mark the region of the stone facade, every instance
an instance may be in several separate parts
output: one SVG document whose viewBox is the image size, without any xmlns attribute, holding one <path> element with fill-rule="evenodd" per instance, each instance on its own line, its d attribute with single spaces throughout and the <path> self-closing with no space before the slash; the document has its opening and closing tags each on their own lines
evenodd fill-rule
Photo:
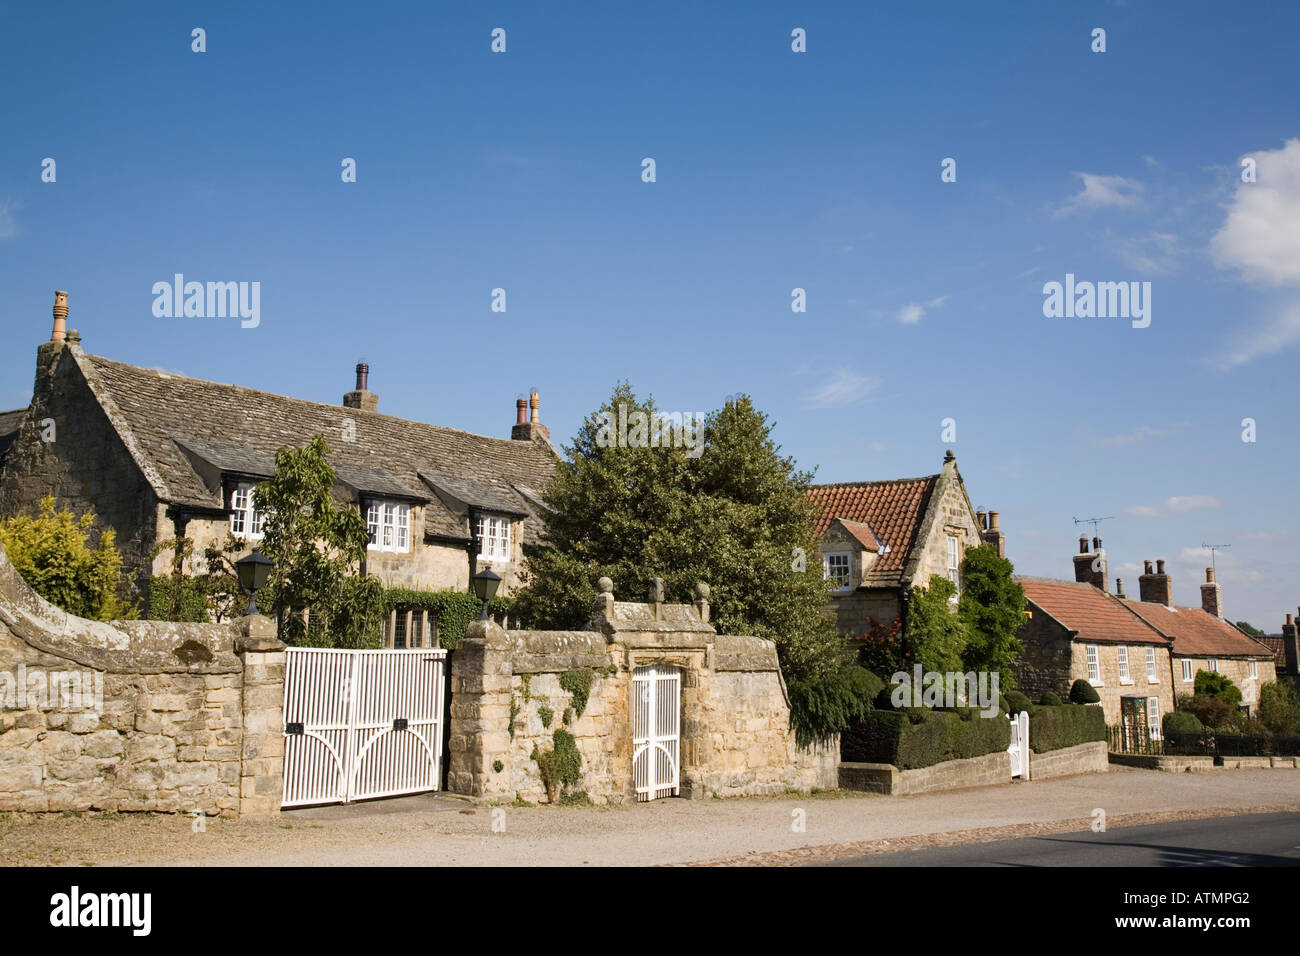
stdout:
<svg viewBox="0 0 1300 956">
<path fill-rule="evenodd" d="M 535 751 L 549 751 L 557 728 L 572 733 L 582 757 L 582 790 L 595 803 L 620 803 L 634 799 L 632 687 L 636 667 L 664 664 L 681 670 L 680 796 L 689 797 L 746 795 L 835 788 L 838 743 L 800 748 L 790 727 L 789 701 L 771 641 L 717 634 L 708 623 L 708 601 L 701 599 L 695 606 L 615 602 L 607 590 L 589 632 L 506 631 L 489 622 L 475 622 L 453 654 L 448 789 L 486 800 L 546 799 Z M 593 675 L 588 703 L 566 728 L 562 720 L 574 696 L 560 686 L 564 671 L 587 670 Z"/>
<path fill-rule="evenodd" d="M 22 581 L 0 548 L 0 670 L 5 692 L 0 718 L 0 811 L 94 810 L 178 812 L 228 816 L 277 813 L 282 791 L 284 650 L 267 618 L 250 618 L 232 626 L 135 621 L 100 623 L 73 617 L 42 600 Z M 63 692 L 70 681 L 83 691 L 72 697 Z"/>
<path fill-rule="evenodd" d="M 1247 706 L 1252 714 L 1256 713 L 1259 704 L 1262 685 L 1276 681 L 1276 665 L 1272 659 L 1254 659 L 1218 657 L 1216 661 L 1217 671 L 1230 679 L 1242 691 L 1242 706 Z M 1209 656 L 1180 655 L 1175 651 L 1173 658 L 1173 671 L 1175 679 L 1175 691 L 1178 696 L 1194 694 L 1195 674 L 1198 670 L 1210 671 Z M 1182 660 L 1191 660 L 1192 680 L 1183 680 Z M 1255 676 L 1250 673 L 1252 662 L 1255 666 Z"/>
</svg>

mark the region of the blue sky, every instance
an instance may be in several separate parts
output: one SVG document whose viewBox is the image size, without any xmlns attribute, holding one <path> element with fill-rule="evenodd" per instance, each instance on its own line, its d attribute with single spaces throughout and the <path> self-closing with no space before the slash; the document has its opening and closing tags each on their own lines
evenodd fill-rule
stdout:
<svg viewBox="0 0 1300 956">
<path fill-rule="evenodd" d="M 539 388 L 544 422 L 563 440 L 623 377 L 668 410 L 707 410 L 744 391 L 774 418 L 782 449 L 827 482 L 932 474 L 945 452 L 940 421 L 956 419 L 958 460 L 976 506 L 1000 509 L 1012 559 L 1024 573 L 1069 577 L 1078 517 L 1099 515 L 1112 570 L 1134 588 L 1142 559 L 1167 558 L 1178 603 L 1198 604 L 1207 542 L 1232 544 L 1217 560 L 1227 615 L 1273 631 L 1300 600 L 1296 419 L 1300 329 L 1300 60 L 1294 54 L 1300 9 L 1288 3 L 870 4 L 584 4 L 69 4 L 0 2 L 0 70 L 4 93 L 0 164 L 0 408 L 29 400 L 35 346 L 48 337 L 53 290 L 65 289 L 86 350 L 131 363 L 337 403 L 364 357 L 383 412 L 507 436 L 517 394 Z M 152 286 L 180 271 L 190 280 L 261 282 L 261 321 L 154 317 Z M 1079 280 L 1151 282 L 1151 326 L 1114 318 L 1045 318 L 1043 286 L 1072 272 Z M 508 312 L 490 312 L 491 289 L 506 289 Z M 1241 158 L 1257 160 L 1257 182 L 1241 183 Z M 340 181 L 343 158 L 357 160 L 357 183 Z M 807 53 L 791 52 L 793 28 L 807 30 Z M 192 28 L 206 29 L 206 53 L 191 52 Z M 790 311 L 793 288 L 806 289 L 807 312 Z M 956 182 L 939 181 L 945 157 L 957 160 Z M 506 53 L 490 52 L 495 27 L 506 29 Z M 655 159 L 657 182 L 642 182 L 642 158 Z M 56 160 L 56 182 L 41 182 L 43 158 Z M 1106 29 L 1106 53 L 1091 52 L 1095 27 Z M 1246 417 L 1256 419 L 1257 441 L 1241 441 Z"/>
</svg>

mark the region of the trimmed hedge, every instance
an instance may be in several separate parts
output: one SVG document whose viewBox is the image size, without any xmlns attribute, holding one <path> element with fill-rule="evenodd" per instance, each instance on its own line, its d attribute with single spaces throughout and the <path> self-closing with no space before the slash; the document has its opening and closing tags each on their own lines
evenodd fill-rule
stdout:
<svg viewBox="0 0 1300 956">
<path fill-rule="evenodd" d="M 1078 679 L 1073 682 L 1069 694 L 1070 701 L 1076 704 L 1094 704 L 1100 702 L 1100 697 L 1091 683 L 1084 679 Z"/>
<path fill-rule="evenodd" d="M 1065 704 L 1057 706 L 1037 706 L 1031 710 L 1029 725 L 1030 746 L 1033 752 L 1040 753 L 1065 748 L 1092 741 L 1105 741 L 1107 737 L 1104 710 L 1098 706 Z"/>
<path fill-rule="evenodd" d="M 1010 690 L 1004 695 L 1006 708 L 1010 714 L 1016 714 L 1022 711 L 1030 710 L 1032 705 L 1028 697 L 1024 694 L 1014 690 Z"/>
<path fill-rule="evenodd" d="M 1010 741 L 1010 724 L 1002 712 L 991 718 L 981 717 L 978 709 L 960 708 L 955 711 L 930 710 L 925 708 L 908 708 L 900 711 L 874 710 L 855 720 L 843 734 L 841 740 L 842 760 L 850 762 L 890 763 L 902 770 L 923 768 L 950 760 L 968 758 L 1006 750 Z"/>
<path fill-rule="evenodd" d="M 1184 711 L 1174 711 L 1164 715 L 1163 722 L 1163 731 L 1166 736 L 1171 733 L 1200 733 L 1204 731 L 1204 725 L 1194 714 Z"/>
</svg>

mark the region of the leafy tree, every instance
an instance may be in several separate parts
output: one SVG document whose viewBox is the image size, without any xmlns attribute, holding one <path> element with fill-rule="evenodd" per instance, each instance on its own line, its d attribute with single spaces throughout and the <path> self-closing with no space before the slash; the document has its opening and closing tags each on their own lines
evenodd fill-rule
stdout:
<svg viewBox="0 0 1300 956">
<path fill-rule="evenodd" d="M 1227 676 L 1221 673 L 1202 670 L 1198 670 L 1195 676 L 1194 689 L 1194 694 L 1198 696 L 1205 695 L 1219 698 L 1232 708 L 1236 708 L 1242 702 L 1242 692 Z"/>
<path fill-rule="evenodd" d="M 42 498 L 37 516 L 19 515 L 0 522 L 0 542 L 16 570 L 39 595 L 69 613 L 94 620 L 117 620 L 137 617 L 137 610 L 119 596 L 122 559 L 115 545 L 115 531 L 110 527 L 100 533 L 97 544 L 93 548 L 87 543 L 96 518 L 93 511 L 79 516 L 69 509 L 57 510 L 53 495 Z"/>
<path fill-rule="evenodd" d="M 1293 736 L 1300 732 L 1300 696 L 1290 684 L 1283 682 L 1271 682 L 1261 686 L 1258 712 L 1259 720 L 1270 733 L 1279 736 Z"/>
<path fill-rule="evenodd" d="M 319 435 L 301 449 L 283 448 L 275 455 L 275 475 L 255 488 L 255 508 L 265 515 L 259 551 L 273 563 L 265 596 L 258 596 L 276 608 L 280 637 L 288 643 L 311 646 L 362 647 L 377 646 L 383 589 L 378 579 L 360 575 L 360 565 L 365 560 L 368 535 L 365 519 L 357 509 L 336 501 L 332 492 L 338 474 L 328 461 L 328 444 Z"/>
<path fill-rule="evenodd" d="M 193 540 L 187 537 L 160 541 L 153 550 L 153 557 L 166 553 L 173 555 L 172 573 L 168 575 L 154 575 L 149 582 L 149 618 L 160 620 L 221 623 L 242 615 L 247 603 L 247 597 L 240 588 L 234 562 L 248 550 L 246 543 L 228 534 L 223 542 L 208 545 L 199 557 L 195 557 Z"/>
<path fill-rule="evenodd" d="M 966 644 L 961 653 L 962 661 L 967 670 L 998 672 L 1000 686 L 1008 688 L 1014 687 L 1011 665 L 1024 648 L 1015 635 L 1024 621 L 1026 598 L 1023 588 L 1012 578 L 1014 567 L 1010 561 L 998 556 L 996 546 L 986 544 L 969 551 L 962 565 L 962 591 L 959 603 L 959 615 L 966 625 Z"/>
<path fill-rule="evenodd" d="M 1239 621 L 1234 623 L 1236 628 L 1252 638 L 1257 638 L 1266 636 L 1265 632 L 1256 628 L 1245 621 Z"/>
<path fill-rule="evenodd" d="M 953 608 L 957 593 L 956 585 L 946 577 L 933 574 L 927 587 L 913 587 L 909 595 L 907 621 L 902 643 L 903 670 L 907 670 L 915 663 L 920 663 L 924 671 L 963 672 L 963 653 L 970 643 L 970 627 L 968 621 Z"/>
<path fill-rule="evenodd" d="M 584 421 L 545 492 L 548 525 L 544 542 L 524 547 L 528 562 L 525 586 L 517 595 L 517 612 L 530 626 L 568 629 L 586 625 L 596 596 L 595 583 L 602 575 L 614 580 L 617 593 L 636 599 L 652 577 L 663 577 L 669 600 L 692 601 L 695 582 L 709 583 L 712 621 L 720 632 L 772 638 L 791 692 L 796 729 L 805 740 L 837 732 L 867 704 L 857 698 L 862 683 L 844 674 L 843 643 L 825 610 L 828 584 L 806 557 L 814 552 L 815 507 L 806 494 L 812 475 L 798 471 L 771 440 L 769 420 L 744 396 L 707 415 L 702 435 L 646 429 L 646 438 L 659 438 L 659 447 L 628 447 L 616 438 L 621 405 L 631 434 L 639 412 L 651 423 L 657 410 L 652 399 L 640 402 L 627 384 L 619 384 L 603 406 Z"/>
</svg>

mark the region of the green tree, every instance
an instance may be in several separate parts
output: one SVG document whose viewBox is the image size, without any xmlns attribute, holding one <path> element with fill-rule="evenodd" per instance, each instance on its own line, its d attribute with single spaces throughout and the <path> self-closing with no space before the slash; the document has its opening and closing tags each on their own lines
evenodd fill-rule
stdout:
<svg viewBox="0 0 1300 956">
<path fill-rule="evenodd" d="M 102 531 L 94 548 L 88 542 L 96 517 L 92 511 L 80 516 L 69 509 L 56 510 L 55 498 L 48 496 L 41 500 L 37 516 L 19 515 L 0 522 L 0 541 L 15 569 L 39 595 L 69 613 L 86 618 L 105 621 L 137 617 L 137 610 L 120 596 L 122 558 L 115 545 L 115 532 L 111 527 Z"/>
<path fill-rule="evenodd" d="M 1258 713 L 1260 722 L 1273 734 L 1279 736 L 1293 736 L 1300 732 L 1300 696 L 1292 686 L 1285 682 L 1270 682 L 1261 686 Z"/>
<path fill-rule="evenodd" d="M 1239 621 L 1234 623 L 1236 628 L 1252 638 L 1256 638 L 1266 636 L 1265 632 L 1256 628 L 1246 621 Z"/>
<path fill-rule="evenodd" d="M 837 732 L 866 705 L 857 698 L 862 683 L 845 674 L 843 644 L 825 610 L 828 589 L 818 566 L 806 557 L 814 552 L 815 507 L 806 494 L 812 475 L 798 471 L 771 440 L 771 425 L 745 396 L 707 415 L 702 433 L 659 434 L 659 447 L 627 447 L 617 437 L 620 409 L 632 436 L 651 438 L 649 426 L 639 436 L 634 424 L 654 421 L 654 400 L 639 401 L 628 385 L 620 383 L 599 410 L 584 421 L 545 492 L 547 531 L 542 543 L 525 546 L 528 565 L 525 587 L 517 594 L 516 613 L 531 626 L 566 629 L 585 626 L 594 604 L 598 577 L 610 576 L 620 597 L 641 600 L 651 577 L 663 577 L 668 600 L 691 601 L 696 581 L 710 584 L 712 621 L 721 633 L 748 634 L 773 639 L 791 692 L 796 729 L 804 740 Z"/>
<path fill-rule="evenodd" d="M 172 572 L 168 575 L 154 575 L 149 582 L 149 618 L 159 620 L 222 623 L 242 615 L 247 605 L 247 595 L 241 591 L 234 562 L 248 550 L 246 543 L 228 534 L 224 541 L 209 543 L 200 556 L 195 557 L 193 540 L 187 537 L 160 541 L 153 550 L 152 557 L 167 554 L 172 557 Z"/>
<path fill-rule="evenodd" d="M 1195 675 L 1194 688 L 1194 695 L 1199 696 L 1205 695 L 1218 698 L 1231 707 L 1236 708 L 1242 702 L 1242 691 L 1223 673 L 1198 670 Z"/>
<path fill-rule="evenodd" d="M 1014 567 L 1010 561 L 998 556 L 996 546 L 986 544 L 969 551 L 962 565 L 962 591 L 959 603 L 959 615 L 966 626 L 966 645 L 961 652 L 962 662 L 966 670 L 998 672 L 1000 687 L 1014 688 L 1011 665 L 1023 649 L 1016 635 L 1025 618 L 1026 597 L 1022 587 L 1013 579 Z"/>
<path fill-rule="evenodd" d="M 908 670 L 913 663 L 920 663 L 924 671 L 959 672 L 963 670 L 963 654 L 970 642 L 970 627 L 966 619 L 956 611 L 957 586 L 946 577 L 933 574 L 928 587 L 913 587 L 909 595 L 907 621 L 902 641 L 903 657 L 901 669 Z"/>
<path fill-rule="evenodd" d="M 328 444 L 319 435 L 303 448 L 283 448 L 275 454 L 275 475 L 255 488 L 255 507 L 265 515 L 259 551 L 273 563 L 266 594 L 257 598 L 276 608 L 280 637 L 288 643 L 307 646 L 366 647 L 377 646 L 384 589 L 378 579 L 360 575 L 360 565 L 365 560 L 368 537 L 366 522 L 358 509 L 335 499 L 332 490 L 338 474 L 328 461 Z"/>
</svg>

